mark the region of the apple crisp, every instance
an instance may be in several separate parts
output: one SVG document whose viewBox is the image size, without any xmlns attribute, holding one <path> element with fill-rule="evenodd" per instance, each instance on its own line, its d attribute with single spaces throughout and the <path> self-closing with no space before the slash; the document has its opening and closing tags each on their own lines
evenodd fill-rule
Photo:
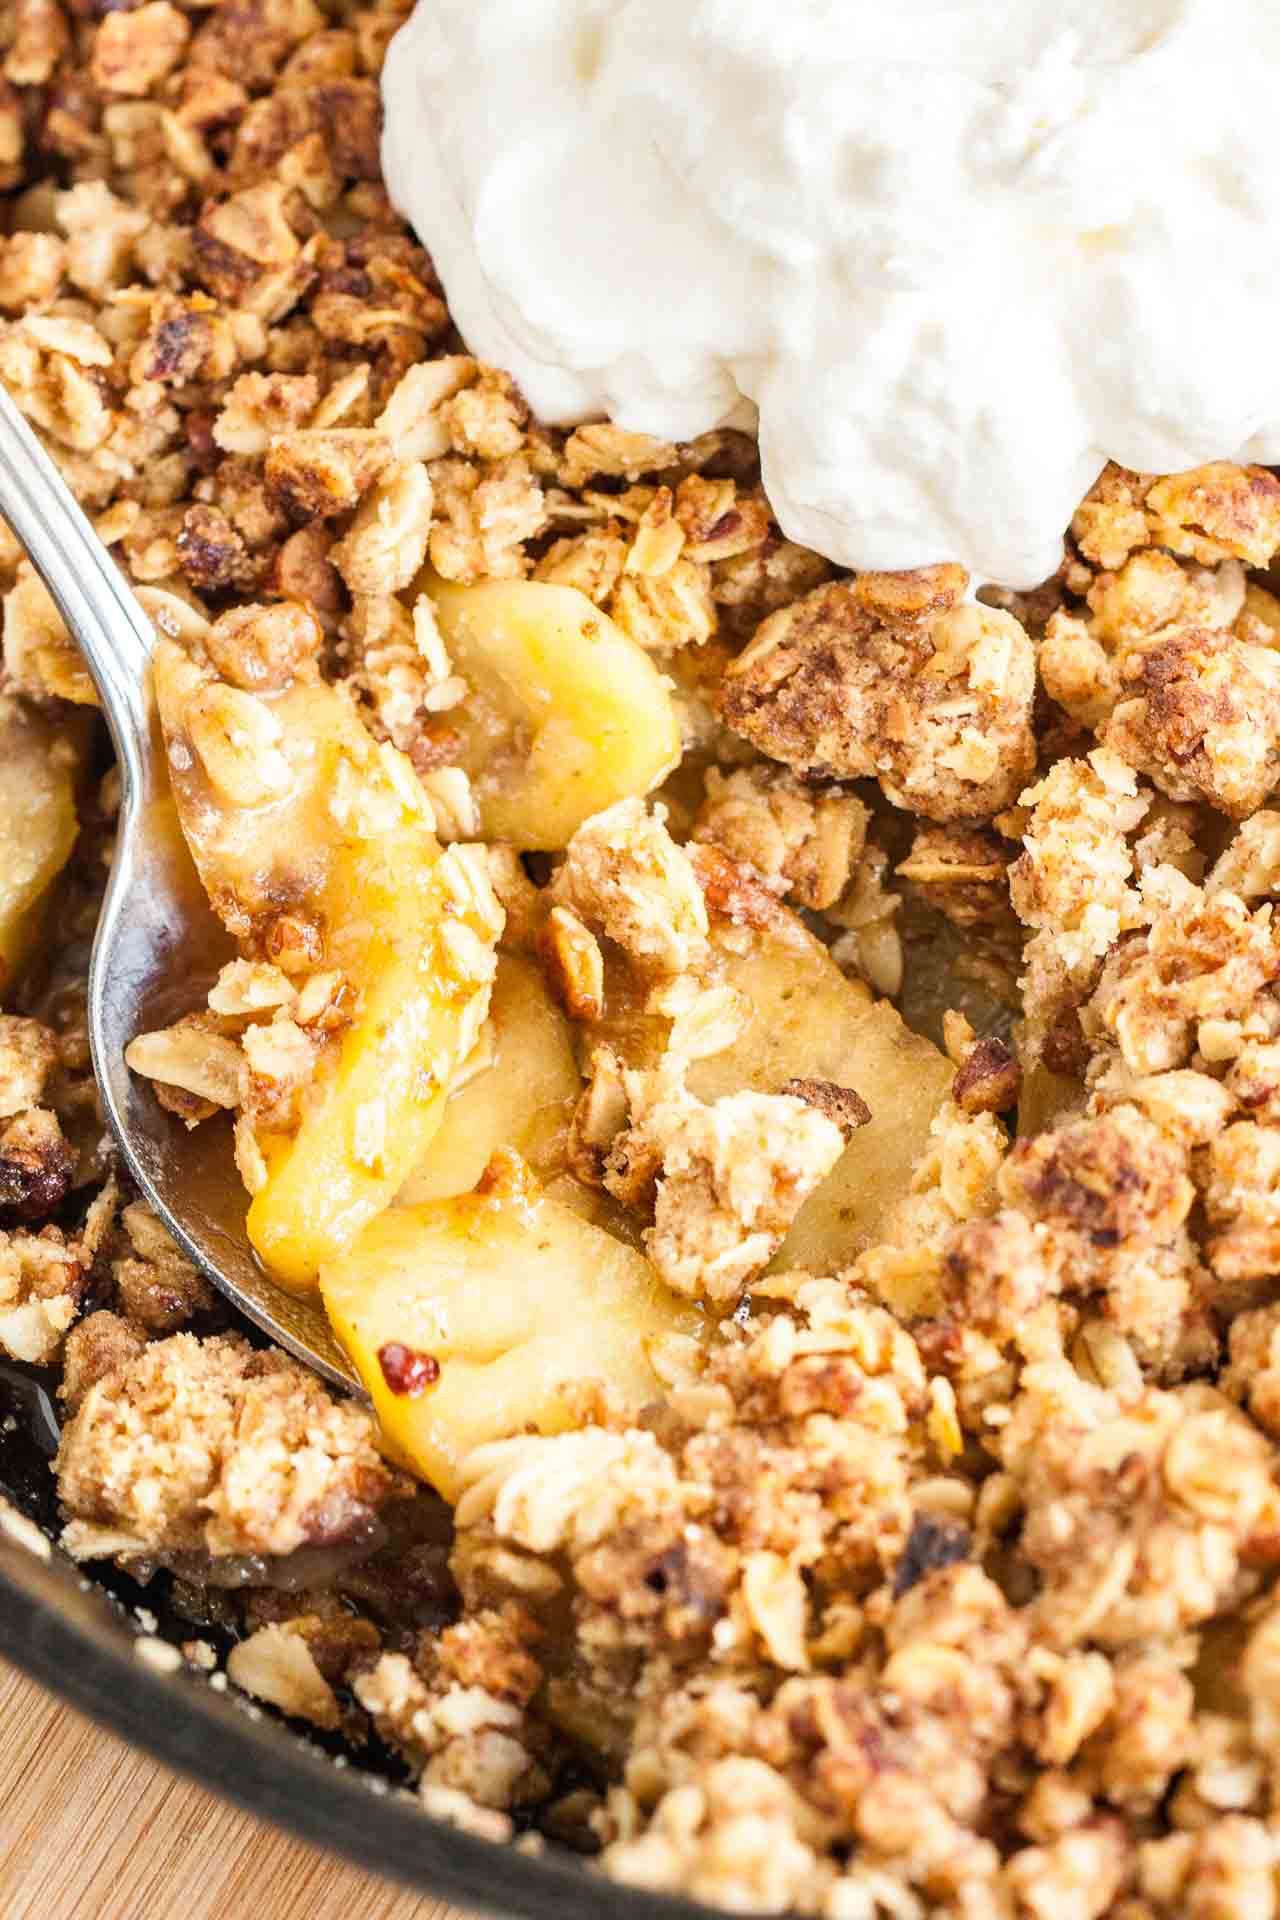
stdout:
<svg viewBox="0 0 1280 1920">
<path fill-rule="evenodd" d="M 1057 575 L 1030 594 L 972 586 L 955 565 L 848 577 L 781 536 L 742 433 L 672 445 L 603 421 L 554 432 L 456 334 L 429 259 L 391 208 L 380 180 L 378 68 L 405 6 L 286 0 L 112 6 L 16 0 L 0 42 L 0 379 L 41 435 L 156 625 L 156 693 L 182 829 L 229 945 L 209 995 L 128 1053 L 178 1129 L 230 1115 L 251 1243 L 283 1286 L 319 1296 L 370 1393 L 370 1413 L 240 1327 L 116 1168 L 97 1108 L 83 1021 L 84 971 L 120 802 L 91 680 L 44 587 L 0 528 L 0 1356 L 58 1385 L 61 1546 L 78 1561 L 123 1570 L 186 1626 L 189 1662 L 410 1777 L 428 1813 L 528 1846 L 572 1845 L 614 1879 L 743 1910 L 865 1920 L 1274 1920 L 1280 1857 L 1280 820 L 1280 479 L 1226 463 L 1166 478 L 1108 468 L 1074 515 Z"/>
</svg>

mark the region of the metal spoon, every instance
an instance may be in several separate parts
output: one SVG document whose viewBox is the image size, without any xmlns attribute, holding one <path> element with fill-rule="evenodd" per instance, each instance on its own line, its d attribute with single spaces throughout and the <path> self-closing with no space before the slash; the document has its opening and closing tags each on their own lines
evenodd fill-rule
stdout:
<svg viewBox="0 0 1280 1920">
<path fill-rule="evenodd" d="M 128 1073 L 123 1056 L 128 1041 L 199 1005 L 217 967 L 230 954 L 227 935 L 212 914 L 178 827 L 151 685 L 153 626 L 52 462 L 4 389 L 0 387 L 0 512 L 29 556 L 83 653 L 107 718 L 121 772 L 122 794 L 117 845 L 94 942 L 88 984 L 88 1028 L 93 1061 L 106 1117 L 131 1177 L 182 1249 L 232 1303 L 275 1340 L 336 1385 L 360 1387 L 319 1306 L 283 1291 L 258 1265 L 245 1233 L 246 1196 L 233 1164 L 229 1124 L 214 1120 L 189 1131 L 159 1106 L 148 1084 Z"/>
</svg>

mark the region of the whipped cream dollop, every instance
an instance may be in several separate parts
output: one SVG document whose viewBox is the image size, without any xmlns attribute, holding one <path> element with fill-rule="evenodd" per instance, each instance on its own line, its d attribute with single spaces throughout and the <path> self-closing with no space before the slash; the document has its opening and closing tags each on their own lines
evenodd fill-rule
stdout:
<svg viewBox="0 0 1280 1920">
<path fill-rule="evenodd" d="M 1106 459 L 1165 473 L 1219 458 L 1280 459 L 1280 0 L 646 0 L 419 0 L 386 59 L 384 165 L 390 193 L 432 253 L 458 324 L 475 353 L 511 371 L 542 418 L 562 424 L 607 414 L 626 427 L 677 440 L 720 425 L 758 426 L 767 492 L 787 534 L 848 566 L 895 569 L 952 558 L 983 578 L 1030 586 L 1058 565 L 1063 527 Z"/>
</svg>

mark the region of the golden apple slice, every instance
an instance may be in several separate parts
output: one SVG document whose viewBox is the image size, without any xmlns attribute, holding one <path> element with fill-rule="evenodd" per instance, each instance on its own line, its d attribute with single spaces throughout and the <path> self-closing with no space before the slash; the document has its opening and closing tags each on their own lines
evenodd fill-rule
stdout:
<svg viewBox="0 0 1280 1920">
<path fill-rule="evenodd" d="M 453 664 L 471 686 L 467 700 L 448 714 L 449 729 L 462 737 L 458 759 L 469 774 L 486 836 L 529 850 L 562 850 L 583 821 L 625 797 L 644 794 L 662 781 L 680 759 L 681 743 L 676 713 L 663 676 L 642 649 L 577 589 L 524 581 L 457 586 L 428 575 L 426 581 Z"/>
<path fill-rule="evenodd" d="M 539 1170 L 564 1133 L 582 1086 L 568 1021 L 550 997 L 538 968 L 520 956 L 501 954 L 488 1017 L 479 1045 L 492 1050 L 486 1064 L 449 1096 L 439 1131 L 397 1196 L 398 1203 L 406 1206 L 471 1192 L 496 1150 L 509 1146 Z"/>
<path fill-rule="evenodd" d="M 87 730 L 79 723 L 63 729 L 16 698 L 0 697 L 0 995 L 7 996 L 38 950 L 54 885 L 71 855 L 77 836 L 76 784 L 87 746 Z"/>
<path fill-rule="evenodd" d="M 870 1106 L 872 1120 L 854 1134 L 840 1161 L 803 1207 L 773 1264 L 830 1274 L 880 1237 L 890 1211 L 909 1192 L 913 1171 L 925 1151 L 933 1118 L 949 1091 L 955 1069 L 929 1041 L 909 1030 L 890 1003 L 876 1000 L 866 986 L 843 975 L 822 944 L 789 915 L 776 927 L 759 932 L 749 945 L 717 940 L 725 980 L 739 991 L 745 1011 L 745 1028 L 731 1047 L 696 1064 L 689 1075 L 689 1089 L 707 1101 L 745 1088 L 774 1093 L 793 1077 L 827 1080 L 856 1089 Z"/>
<path fill-rule="evenodd" d="M 274 1277 L 297 1291 L 311 1288 L 321 1265 L 349 1246 L 372 1217 L 389 1203 L 439 1126 L 450 1082 L 485 1018 L 502 915 L 483 870 L 460 848 L 441 852 L 414 772 L 401 754 L 372 740 L 347 696 L 320 681 L 298 684 L 270 701 L 224 685 L 170 642 L 161 640 L 155 654 L 156 687 L 180 818 L 209 897 L 234 934 L 267 950 L 283 922 L 309 928 L 316 944 L 315 966 L 341 970 L 355 997 L 355 1016 L 322 1062 L 298 1131 L 257 1139 L 267 1175 L 248 1212 L 249 1238 Z"/>
<path fill-rule="evenodd" d="M 393 1450 L 450 1500 L 457 1496 L 459 1463 L 476 1445 L 532 1428 L 549 1434 L 574 1424 L 564 1387 L 587 1378 L 603 1382 L 626 1403 L 636 1407 L 656 1398 L 661 1388 L 650 1358 L 655 1343 L 673 1334 L 698 1335 L 707 1325 L 695 1309 L 671 1296 L 643 1257 L 541 1191 L 513 1155 L 492 1190 L 408 1208 L 392 1207 L 369 1225 L 349 1253 L 321 1269 L 321 1293 L 336 1333 L 361 1374 Z"/>
</svg>

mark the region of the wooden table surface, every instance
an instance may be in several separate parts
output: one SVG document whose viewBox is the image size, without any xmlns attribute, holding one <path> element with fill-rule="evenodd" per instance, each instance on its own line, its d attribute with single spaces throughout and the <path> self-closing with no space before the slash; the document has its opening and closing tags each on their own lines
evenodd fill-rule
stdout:
<svg viewBox="0 0 1280 1920">
<path fill-rule="evenodd" d="M 286 1836 L 168 1771 L 99 1730 L 0 1661 L 0 1920 L 467 1920 L 443 1901 L 401 1891 Z"/>
</svg>

